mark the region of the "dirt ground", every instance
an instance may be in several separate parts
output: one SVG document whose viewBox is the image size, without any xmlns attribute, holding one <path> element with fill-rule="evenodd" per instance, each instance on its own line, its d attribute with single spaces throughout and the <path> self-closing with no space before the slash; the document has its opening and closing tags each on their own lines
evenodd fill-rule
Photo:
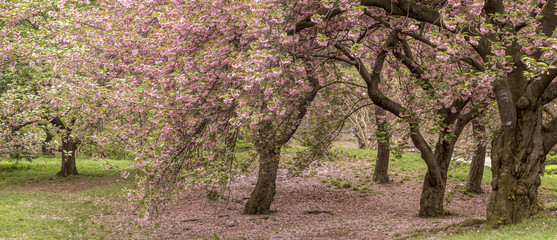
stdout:
<svg viewBox="0 0 557 240">
<path fill-rule="evenodd" d="M 173 203 L 167 206 L 166 210 L 156 221 L 155 227 L 148 227 L 138 231 L 130 231 L 131 235 L 120 237 L 138 239 L 201 239 L 205 238 L 236 239 L 386 239 L 412 237 L 423 233 L 429 236 L 451 234 L 451 224 L 459 223 L 469 219 L 480 219 L 484 217 L 489 194 L 488 187 L 484 186 L 487 194 L 468 196 L 458 191 L 460 187 L 451 182 L 447 189 L 455 193 L 445 208 L 449 213 L 446 217 L 426 219 L 417 217 L 422 180 L 414 176 L 403 181 L 403 176 L 393 176 L 393 182 L 385 184 L 368 183 L 364 186 L 370 189 L 365 193 L 349 188 L 340 188 L 329 186 L 323 180 L 330 176 L 341 176 L 344 181 L 356 181 L 352 174 L 355 167 L 365 167 L 369 162 L 360 161 L 345 164 L 341 167 L 330 164 L 311 170 L 318 173 L 314 176 L 292 177 L 287 176 L 287 170 L 281 170 L 278 180 L 277 192 L 272 207 L 273 213 L 269 215 L 255 216 L 241 214 L 243 207 L 256 181 L 255 176 L 238 178 L 232 185 L 227 201 L 211 201 L 204 197 L 205 192 L 201 190 L 192 190 Z M 127 216 L 120 215 L 122 225 L 117 226 L 119 230 L 134 228 L 129 224 L 123 223 L 137 217 L 129 212 Z"/>
<path fill-rule="evenodd" d="M 421 218 L 417 216 L 423 178 L 417 173 L 400 174 L 390 173 L 392 183 L 378 184 L 371 181 L 373 166 L 372 161 L 356 160 L 345 162 L 328 162 L 320 166 L 309 169 L 301 176 L 294 177 L 288 175 L 288 170 L 280 169 L 277 183 L 277 191 L 272 207 L 273 214 L 257 216 L 240 214 L 256 182 L 256 174 L 236 178 L 225 195 L 227 200 L 207 200 L 204 190 L 191 190 L 166 207 L 165 211 L 155 221 L 154 225 L 137 229 L 132 220 L 138 218 L 131 210 L 117 215 L 103 216 L 107 220 L 115 222 L 113 232 L 120 234 L 117 238 L 128 239 L 364 239 L 413 239 L 419 236 L 434 237 L 449 235 L 457 231 L 476 231 L 483 227 L 482 222 L 484 218 L 491 188 L 487 185 L 483 186 L 484 193 L 477 195 L 467 194 L 461 191 L 461 183 L 448 182 L 445 206 L 447 216 L 436 218 Z M 345 135 L 334 144 L 354 147 L 356 142 Z M 331 186 L 331 178 L 352 184 L 346 188 Z"/>
</svg>

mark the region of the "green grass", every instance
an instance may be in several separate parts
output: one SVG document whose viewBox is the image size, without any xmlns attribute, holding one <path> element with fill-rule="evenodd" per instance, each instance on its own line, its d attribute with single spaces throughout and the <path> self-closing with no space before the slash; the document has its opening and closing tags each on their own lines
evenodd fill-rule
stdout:
<svg viewBox="0 0 557 240">
<path fill-rule="evenodd" d="M 543 189 L 551 190 L 553 191 L 557 191 L 557 175 L 546 175 L 541 178 L 541 180 L 542 182 L 540 187 Z"/>
<path fill-rule="evenodd" d="M 25 161 L 14 162 L 3 160 L 0 161 L 0 184 L 2 187 L 34 183 L 40 183 L 49 180 L 53 180 L 53 176 L 61 169 L 61 159 L 57 158 L 39 158 L 41 159 L 36 159 L 31 162 Z M 130 161 L 108 160 L 103 160 L 99 161 L 87 159 L 77 159 L 76 161 L 78 174 L 100 178 L 107 175 L 116 173 L 114 171 L 110 171 L 100 165 L 110 164 L 114 168 L 121 168 L 130 167 Z"/>
<path fill-rule="evenodd" d="M 422 179 L 427 170 L 427 166 L 421 158 L 420 153 L 404 153 L 401 158 L 395 158 L 392 154 L 389 164 L 389 171 L 397 173 L 412 173 L 416 174 Z M 465 182 L 469 173 L 470 163 L 451 161 L 448 174 L 449 181 L 453 180 Z M 374 161 L 376 160 L 377 150 L 354 149 L 338 148 L 342 152 L 353 158 Z M 492 176 L 490 167 L 485 167 L 482 180 L 482 184 L 490 184 Z"/>
<path fill-rule="evenodd" d="M 497 229 L 487 228 L 478 232 L 470 232 L 456 235 L 444 238 L 445 239 L 458 239 L 473 240 L 496 239 L 557 239 L 557 218 L 548 214 L 541 214 L 533 217 L 533 218 L 525 220 L 523 223 L 519 224 L 504 226 Z"/>
<path fill-rule="evenodd" d="M 545 174 L 548 175 L 557 175 L 557 165 L 546 165 L 545 168 Z"/>
<path fill-rule="evenodd" d="M 391 153 L 391 158 L 389 164 L 389 170 L 396 172 L 425 172 L 427 169 L 425 162 L 421 159 L 420 154 L 414 153 L 406 153 L 402 155 L 402 158 L 395 158 Z M 356 149 L 350 149 L 339 147 L 337 149 L 346 154 L 351 158 L 360 159 L 371 161 L 375 162 L 377 153 L 377 150 Z"/>
<path fill-rule="evenodd" d="M 455 179 L 461 181 L 466 182 L 469 172 L 470 167 L 471 163 L 462 162 L 453 160 L 450 164 L 449 169 L 448 175 L 449 179 Z M 491 168 L 487 166 L 484 167 L 484 168 L 482 180 L 482 184 L 489 184 L 491 183 L 492 175 Z"/>
<path fill-rule="evenodd" d="M 105 228 L 111 223 L 98 220 L 97 216 L 111 214 L 115 214 L 113 205 L 122 201 L 123 189 L 131 186 L 132 181 L 122 179 L 117 171 L 109 170 L 101 166 L 100 162 L 84 159 L 77 159 L 77 169 L 80 175 L 65 178 L 53 177 L 60 170 L 60 159 L 39 159 L 32 162 L 24 162 L 14 163 L 0 160 L 0 198 L 2 202 L 0 206 L 0 238 L 35 239 L 102 239 L 108 236 Z M 122 161 L 108 160 L 111 165 L 121 168 L 130 166 L 129 161 Z"/>
</svg>

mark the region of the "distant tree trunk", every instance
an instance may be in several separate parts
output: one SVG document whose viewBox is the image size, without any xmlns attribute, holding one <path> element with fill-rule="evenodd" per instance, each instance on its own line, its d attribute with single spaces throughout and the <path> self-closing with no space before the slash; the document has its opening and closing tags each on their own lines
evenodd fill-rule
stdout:
<svg viewBox="0 0 557 240">
<path fill-rule="evenodd" d="M 387 128 L 386 124 L 386 113 L 384 109 L 380 107 L 376 106 L 375 111 L 376 121 L 377 127 L 376 136 L 378 144 L 378 150 L 376 163 L 373 178 L 374 181 L 380 183 L 385 183 L 389 182 L 388 169 L 390 150 L 389 143 L 390 139 L 390 135 Z"/>
<path fill-rule="evenodd" d="M 244 209 L 244 214 L 266 214 L 270 213 L 270 207 L 276 191 L 276 181 L 280 156 L 280 148 L 266 148 L 260 150 L 259 154 L 260 160 L 258 176 L 256 185 L 247 202 Z"/>
<path fill-rule="evenodd" d="M 81 142 L 71 136 L 72 129 L 68 125 L 67 127 L 59 117 L 55 117 L 49 120 L 51 124 L 52 124 L 58 128 L 57 132 L 58 132 L 61 138 L 62 142 L 62 152 L 61 156 L 62 160 L 61 170 L 55 175 L 65 177 L 71 175 L 78 175 L 76 167 L 76 152 L 78 145 Z M 75 123 L 75 118 L 70 120 L 71 124 Z"/>
<path fill-rule="evenodd" d="M 365 142 L 363 138 L 360 134 L 359 128 L 357 126 L 352 130 L 354 134 L 357 139 L 358 143 L 358 148 L 360 149 L 364 149 L 365 147 Z"/>
<path fill-rule="evenodd" d="M 483 143 L 481 136 L 476 138 L 477 143 L 476 148 L 473 154 L 471 165 L 467 181 L 466 190 L 470 192 L 479 194 L 482 193 L 482 189 L 481 185 L 483 174 L 485 162 L 486 150 L 486 145 L 487 144 Z M 479 123 L 475 120 L 471 123 L 473 124 L 474 132 L 485 136 L 485 126 Z"/>
<path fill-rule="evenodd" d="M 44 130 L 46 134 L 46 137 L 44 141 L 42 143 L 42 154 L 47 156 L 51 156 L 55 155 L 53 151 L 51 151 L 53 150 L 48 148 L 48 142 L 49 144 L 52 140 L 54 136 L 53 135 L 49 130 L 45 129 Z"/>
<path fill-rule="evenodd" d="M 75 162 L 76 153 L 78 142 L 68 134 L 62 140 L 62 163 L 61 170 L 55 175 L 65 177 L 71 175 L 78 175 L 78 173 L 76 167 L 76 160 Z"/>
</svg>

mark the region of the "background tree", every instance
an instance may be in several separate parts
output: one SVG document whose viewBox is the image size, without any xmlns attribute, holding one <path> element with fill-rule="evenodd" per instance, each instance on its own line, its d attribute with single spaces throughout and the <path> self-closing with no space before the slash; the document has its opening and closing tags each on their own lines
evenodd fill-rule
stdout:
<svg viewBox="0 0 557 240">
<path fill-rule="evenodd" d="M 486 128 L 484 124 L 476 120 L 475 119 L 472 123 L 474 134 L 474 149 L 471 161 L 471 164 L 466 184 L 466 190 L 473 193 L 482 194 L 482 187 L 481 185 L 485 163 L 487 142 L 486 139 Z"/>
<path fill-rule="evenodd" d="M 547 154 L 556 143 L 553 137 L 554 127 L 553 120 L 546 123 L 542 123 L 543 107 L 554 99 L 552 82 L 557 74 L 552 62 L 554 51 L 552 46 L 556 22 L 555 1 L 521 1 L 507 2 L 487 0 L 469 3 L 459 1 L 451 2 L 441 9 L 432 5 L 417 5 L 409 1 L 396 2 L 381 0 L 362 1 L 362 5 L 380 8 L 390 15 L 406 16 L 410 19 L 447 29 L 454 37 L 461 39 L 461 46 L 474 51 L 472 57 L 473 61 L 465 60 L 475 65 L 476 71 L 485 75 L 496 96 L 501 122 L 501 127 L 492 144 L 492 166 L 493 178 L 492 185 L 493 191 L 487 212 L 488 222 L 492 224 L 520 222 L 536 210 L 537 189 L 540 183 L 539 170 Z"/>
<path fill-rule="evenodd" d="M 317 20 L 298 22 L 296 30 L 313 35 L 318 42 L 327 47 L 322 54 L 332 59 L 350 64 L 358 71 L 367 84 L 369 97 L 376 104 L 407 121 L 410 138 L 420 151 L 429 168 L 424 184 L 420 207 L 420 216 L 437 216 L 443 214 L 443 199 L 446 181 L 446 174 L 456 141 L 466 125 L 475 115 L 479 105 L 470 103 L 472 91 L 485 97 L 488 91 L 481 85 L 469 85 L 466 78 L 475 78 L 468 65 L 460 65 L 452 71 L 443 64 L 458 64 L 460 62 L 437 56 L 436 45 L 416 35 L 405 32 L 399 27 L 389 30 L 393 26 L 408 24 L 407 22 L 384 18 L 384 12 L 374 12 L 363 9 L 356 3 L 351 3 L 346 6 L 333 5 L 328 9 L 323 9 L 331 15 L 317 15 Z M 401 95 L 405 96 L 402 102 L 395 102 L 381 90 L 379 80 L 383 76 L 391 80 L 402 79 L 398 85 Z M 427 133 L 437 133 L 437 141 L 433 151 L 419 129 L 425 124 L 433 127 Z M 387 64 L 387 55 L 392 54 L 395 60 L 392 64 Z M 461 94 L 447 95 L 443 93 L 455 91 Z M 370 63 L 373 70 L 367 70 Z M 427 31 L 436 31 L 428 27 Z"/>
</svg>

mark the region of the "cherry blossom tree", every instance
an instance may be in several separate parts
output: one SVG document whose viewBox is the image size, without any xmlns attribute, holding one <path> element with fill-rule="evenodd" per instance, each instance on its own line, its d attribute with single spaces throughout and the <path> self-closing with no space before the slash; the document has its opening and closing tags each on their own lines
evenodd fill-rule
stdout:
<svg viewBox="0 0 557 240">
<path fill-rule="evenodd" d="M 420 216 L 442 216 L 448 166 L 457 141 L 467 124 L 496 98 L 501 128 L 492 141 L 493 191 L 487 213 L 489 224 L 520 222 L 535 211 L 539 177 L 546 155 L 557 143 L 557 121 L 547 109 L 557 96 L 554 80 L 557 74 L 554 62 L 557 47 L 554 35 L 557 20 L 554 1 L 451 0 L 447 1 L 368 0 L 316 1 L 253 1 L 229 2 L 214 0 L 192 2 L 159 0 L 145 1 L 122 0 L 92 2 L 36 1 L 14 4 L 10 1 L 1 1 L 0 67 L 14 68 L 22 58 L 27 65 L 51 72 L 39 95 L 44 109 L 35 118 L 51 122 L 68 145 L 67 154 L 74 154 L 78 139 L 93 140 L 103 144 L 118 140 L 137 151 L 138 164 L 146 169 L 140 197 L 148 208 L 165 201 L 173 188 L 186 181 L 195 184 L 226 181 L 226 168 L 234 159 L 235 138 L 242 129 L 250 129 L 259 151 L 261 183 L 246 206 L 246 213 L 267 213 L 273 194 L 280 147 L 294 134 L 309 107 L 318 95 L 317 90 L 333 81 L 349 84 L 356 84 L 338 68 L 339 64 L 351 65 L 365 83 L 369 100 L 406 123 L 408 135 L 428 166 L 420 203 Z M 102 133 L 88 131 L 100 126 L 110 131 Z M 434 142 L 428 142 L 428 136 L 434 136 Z M 23 98 L 11 98 L 15 103 Z"/>
<path fill-rule="evenodd" d="M 419 26 L 410 23 L 401 18 L 390 18 L 381 10 L 368 9 L 357 2 L 347 2 L 322 6 L 317 3 L 321 10 L 309 14 L 307 18 L 299 20 L 291 34 L 306 35 L 312 37 L 323 46 L 320 53 L 312 53 L 352 65 L 359 73 L 366 83 L 369 97 L 373 102 L 406 122 L 411 140 L 420 151 L 428 167 L 420 204 L 420 216 L 429 217 L 443 215 L 443 198 L 445 190 L 448 166 L 457 140 L 467 123 L 472 120 L 485 104 L 478 101 L 472 101 L 472 95 L 481 96 L 489 100 L 487 85 L 479 84 L 471 80 L 481 78 L 468 64 L 438 53 L 438 45 L 442 42 L 430 41 L 426 35 L 414 34 L 422 27 L 422 32 L 436 36 L 443 41 L 453 41 L 442 31 L 426 25 Z M 401 99 L 383 89 L 390 84 L 396 85 Z M 423 134 L 437 134 L 433 149 L 426 140 Z M 445 64 L 453 64 L 456 68 L 446 68 Z M 430 128 L 424 133 L 422 129 L 424 125 Z"/>
<path fill-rule="evenodd" d="M 20 145 L 38 148 L 40 141 L 34 141 L 43 131 L 39 130 L 39 126 L 50 123 L 59 135 L 62 141 L 62 164 L 61 171 L 56 175 L 65 176 L 77 174 L 75 163 L 75 156 L 80 137 L 71 129 L 85 129 L 100 119 L 91 113 L 89 106 L 98 104 L 102 99 L 103 94 L 96 85 L 86 79 L 78 72 L 85 68 L 82 57 L 85 50 L 77 42 L 82 36 L 72 35 L 74 27 L 71 23 L 80 18 L 81 14 L 88 6 L 87 2 L 47 1 L 38 0 L 21 2 L 0 1 L 1 8 L 0 13 L 2 33 L 0 37 L 5 47 L 1 53 L 3 57 L 0 64 L 6 72 L 4 79 L 17 77 L 27 79 L 16 87 L 12 84 L 8 94 L 3 95 L 12 101 L 4 101 L 3 113 L 8 121 L 4 123 L 13 128 L 18 126 L 29 125 L 35 126 L 36 130 L 30 133 L 28 138 L 22 139 Z"/>
<path fill-rule="evenodd" d="M 557 120 L 543 121 L 543 107 L 555 100 L 554 81 L 557 71 L 553 63 L 555 47 L 554 34 L 557 21 L 554 1 L 500 1 L 496 0 L 478 1 L 421 2 L 378 0 L 361 0 L 361 5 L 380 11 L 393 18 L 400 18 L 417 23 L 411 26 L 433 26 L 443 30 L 445 35 L 456 41 L 454 44 L 444 40 L 436 45 L 439 53 L 469 64 L 476 73 L 485 76 L 477 83 L 488 84 L 495 94 L 501 123 L 501 127 L 492 143 L 492 153 L 493 191 L 487 213 L 488 223 L 493 224 L 518 223 L 536 211 L 537 191 L 540 181 L 539 173 L 546 155 L 556 143 L 555 133 Z M 459 52 L 453 51 L 455 45 L 463 50 Z"/>
</svg>

